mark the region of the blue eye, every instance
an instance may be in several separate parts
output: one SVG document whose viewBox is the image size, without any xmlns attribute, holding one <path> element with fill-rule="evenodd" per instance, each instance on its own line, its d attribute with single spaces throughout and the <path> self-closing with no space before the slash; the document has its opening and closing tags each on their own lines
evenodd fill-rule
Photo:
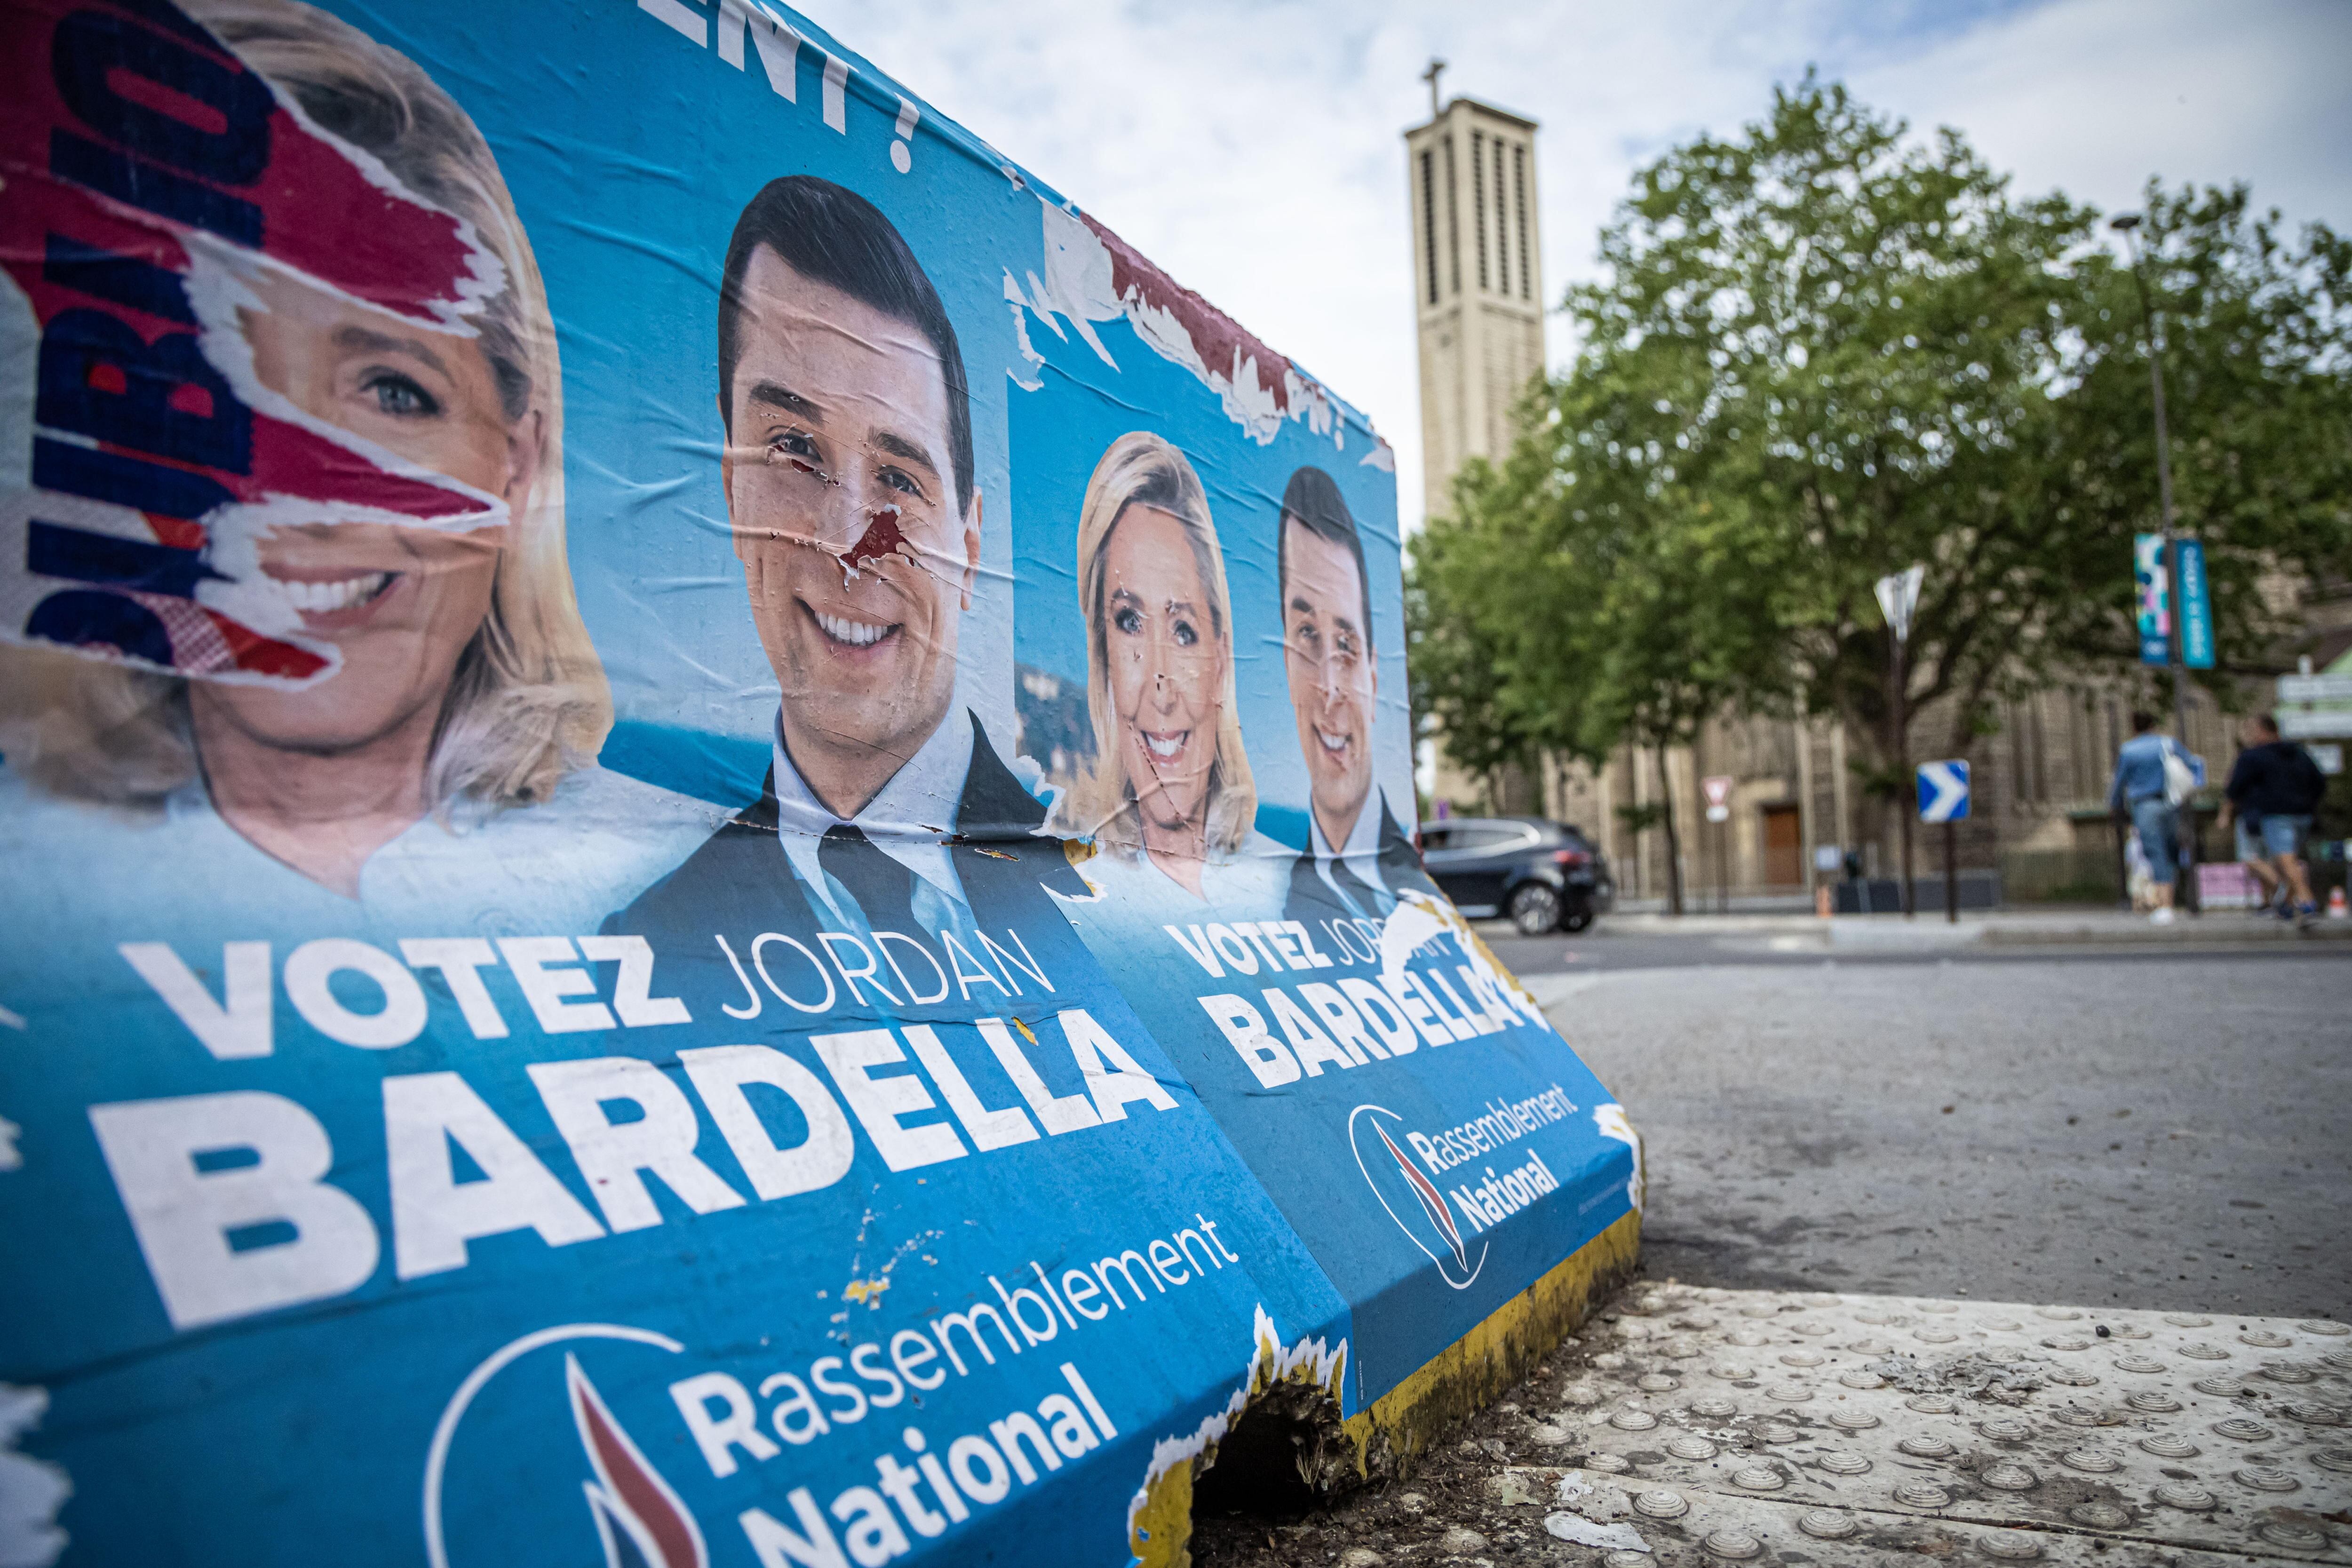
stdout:
<svg viewBox="0 0 2352 1568">
<path fill-rule="evenodd" d="M 1142 618 L 1132 606 L 1122 605 L 1116 609 L 1112 617 L 1112 623 L 1121 633 L 1130 636 L 1139 635 L 1142 628 Z"/>
<path fill-rule="evenodd" d="M 373 393 L 379 412 L 394 417 L 406 418 L 432 417 L 441 413 L 441 405 L 415 380 L 398 372 L 385 370 L 373 373 L 363 384 L 364 390 Z"/>
<path fill-rule="evenodd" d="M 1174 639 L 1180 647 L 1191 647 L 1198 643 L 1200 639 L 1194 627 L 1189 622 L 1178 621 L 1174 627 Z"/>
</svg>

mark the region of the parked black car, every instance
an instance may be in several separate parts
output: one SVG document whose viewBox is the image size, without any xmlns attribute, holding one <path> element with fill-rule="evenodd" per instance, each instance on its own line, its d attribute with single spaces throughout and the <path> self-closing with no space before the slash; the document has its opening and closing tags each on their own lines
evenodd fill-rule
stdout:
<svg viewBox="0 0 2352 1568">
<path fill-rule="evenodd" d="M 1580 932 L 1613 907 L 1615 887 L 1606 858 L 1576 826 L 1535 816 L 1492 818 L 1449 818 L 1421 824 L 1423 859 L 1430 876 L 1467 917 L 1505 913 L 1525 935 L 1540 935 L 1558 930 Z"/>
</svg>

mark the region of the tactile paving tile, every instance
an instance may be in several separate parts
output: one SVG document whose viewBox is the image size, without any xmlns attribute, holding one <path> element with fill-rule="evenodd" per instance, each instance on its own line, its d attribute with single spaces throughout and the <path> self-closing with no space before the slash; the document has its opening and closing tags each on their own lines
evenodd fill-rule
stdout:
<svg viewBox="0 0 2352 1568">
<path fill-rule="evenodd" d="M 1585 1336 L 1591 1368 L 1569 1384 L 1562 1410 L 1538 1415 L 1563 1436 L 1561 1467 L 1517 1471 L 1528 1490 L 1549 1488 L 1551 1535 L 1594 1550 L 1600 1561 L 1707 1563 L 1746 1561 L 1878 1562 L 1897 1552 L 1952 1556 L 1956 1562 L 2352 1563 L 2352 1331 L 2341 1323 L 1899 1298 L 1726 1291 L 1671 1285 L 1635 1289 Z"/>
</svg>

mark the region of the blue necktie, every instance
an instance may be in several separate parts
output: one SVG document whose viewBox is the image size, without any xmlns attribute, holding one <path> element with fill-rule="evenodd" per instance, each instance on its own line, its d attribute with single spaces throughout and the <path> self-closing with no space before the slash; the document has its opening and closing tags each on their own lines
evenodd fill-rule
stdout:
<svg viewBox="0 0 2352 1568">
<path fill-rule="evenodd" d="M 870 931 L 891 931 L 909 935 L 920 935 L 911 907 L 913 874 L 874 843 L 855 825 L 836 824 L 826 831 L 819 844 L 818 861 L 824 872 L 840 883 L 856 901 Z"/>
</svg>

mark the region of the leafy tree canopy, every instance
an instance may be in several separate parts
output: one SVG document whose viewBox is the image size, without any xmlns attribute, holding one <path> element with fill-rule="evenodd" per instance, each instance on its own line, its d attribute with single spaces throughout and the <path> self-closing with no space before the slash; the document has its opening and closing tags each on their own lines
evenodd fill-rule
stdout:
<svg viewBox="0 0 2352 1568">
<path fill-rule="evenodd" d="M 1722 708 L 1833 712 L 1871 748 L 1890 787 L 1903 750 L 1874 580 L 1920 562 L 1927 576 L 1909 645 L 1908 714 L 1949 697 L 1957 751 L 1990 725 L 1995 702 L 2072 669 L 2134 659 L 2129 534 L 2157 526 L 2146 320 L 2133 278 L 2104 244 L 2095 212 L 2057 195 L 2022 199 L 1951 130 L 1925 141 L 1811 76 L 1736 139 L 1700 138 L 1646 168 L 1601 241 L 1601 276 L 1566 296 L 1580 348 L 1566 374 L 1531 388 L 1510 456 L 1457 476 L 1454 510 L 1416 541 L 1412 582 L 1416 697 L 1463 764 L 1480 768 L 1544 748 L 1595 758 L 1618 743 L 1674 744 Z M 2241 190 L 2169 193 L 2151 184 L 2142 237 L 2168 374 L 2180 526 L 2206 541 L 2224 671 L 2262 668 L 2285 629 L 2277 582 L 2352 575 L 2352 244 L 2316 226 L 2291 245 Z"/>
</svg>

